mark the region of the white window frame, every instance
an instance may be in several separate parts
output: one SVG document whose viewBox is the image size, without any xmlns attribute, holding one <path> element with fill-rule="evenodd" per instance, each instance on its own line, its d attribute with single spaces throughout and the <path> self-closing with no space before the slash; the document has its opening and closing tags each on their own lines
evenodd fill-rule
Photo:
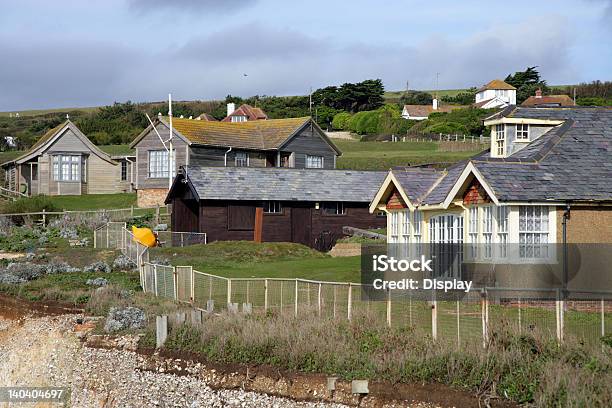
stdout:
<svg viewBox="0 0 612 408">
<path fill-rule="evenodd" d="M 483 206 L 482 209 L 482 224 L 483 250 L 483 257 L 488 259 L 492 258 L 493 254 L 493 228 L 493 206 Z"/>
<path fill-rule="evenodd" d="M 324 158 L 323 156 L 311 155 L 306 155 L 305 162 L 306 169 L 307 168 L 324 168 Z"/>
<path fill-rule="evenodd" d="M 281 214 L 283 213 L 283 209 L 282 204 L 280 201 L 265 201 L 263 206 L 263 210 L 265 214 Z"/>
<path fill-rule="evenodd" d="M 345 216 L 347 213 L 346 208 L 344 204 L 344 202 L 325 202 L 327 203 L 323 203 L 322 208 L 323 215 L 332 216 Z"/>
<path fill-rule="evenodd" d="M 495 124 L 495 150 L 498 157 L 504 157 L 506 153 L 506 130 L 504 124 Z"/>
<path fill-rule="evenodd" d="M 415 244 L 420 245 L 422 242 L 422 233 L 423 213 L 419 210 L 414 210 L 413 215 L 413 224 L 412 222 L 413 230 L 413 240 Z"/>
<path fill-rule="evenodd" d="M 529 124 L 516 124 L 516 135 L 515 137 L 517 141 L 529 141 L 530 137 L 530 129 Z"/>
<path fill-rule="evenodd" d="M 236 152 L 235 155 L 234 159 L 234 163 L 235 167 L 249 167 L 250 161 L 249 155 L 248 152 Z"/>
<path fill-rule="evenodd" d="M 390 243 L 395 243 L 399 242 L 399 227 L 400 229 L 399 222 L 400 212 L 398 211 L 393 211 L 392 210 L 391 215 L 389 218 L 389 233 Z"/>
<path fill-rule="evenodd" d="M 524 205 L 518 207 L 519 215 L 519 223 L 518 227 L 519 239 L 519 257 L 522 259 L 545 259 L 549 258 L 548 244 L 550 241 L 551 228 L 549 216 L 549 210 L 548 206 Z"/>
<path fill-rule="evenodd" d="M 468 208 L 468 240 L 470 244 L 470 258 L 474 259 L 478 256 L 479 230 L 479 206 L 473 206 Z"/>
<path fill-rule="evenodd" d="M 127 181 L 129 177 L 129 169 L 128 162 L 126 161 L 121 161 L 120 176 L 120 180 L 123 181 Z M 125 178 L 124 175 L 124 170 L 125 172 Z"/>
<path fill-rule="evenodd" d="M 231 119 L 230 119 L 232 123 L 238 123 L 247 122 L 248 120 L 248 118 L 244 115 L 231 115 Z"/>
<path fill-rule="evenodd" d="M 170 169 L 174 169 L 174 157 L 176 152 L 173 150 L 172 159 L 172 163 L 169 163 L 168 150 L 162 149 L 164 150 L 149 150 L 148 153 L 148 173 L 147 171 L 148 178 L 168 178 L 170 175 Z"/>
<path fill-rule="evenodd" d="M 66 154 L 59 154 L 57 155 L 53 155 L 52 159 L 53 175 L 53 180 L 57 182 L 82 182 L 82 155 Z"/>
<path fill-rule="evenodd" d="M 508 255 L 509 229 L 509 220 L 510 208 L 507 206 L 498 206 L 496 209 L 497 232 L 496 230 L 497 236 L 498 247 L 499 249 L 498 254 L 500 258 L 506 258 Z"/>
</svg>

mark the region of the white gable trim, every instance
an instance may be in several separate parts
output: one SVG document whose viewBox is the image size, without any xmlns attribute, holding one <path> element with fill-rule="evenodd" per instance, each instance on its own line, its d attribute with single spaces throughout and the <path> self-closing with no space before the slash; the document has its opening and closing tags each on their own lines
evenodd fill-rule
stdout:
<svg viewBox="0 0 612 408">
<path fill-rule="evenodd" d="M 507 117 L 503 117 L 490 120 L 485 120 L 483 125 L 488 126 L 499 124 L 530 124 L 551 125 L 555 126 L 564 123 L 564 120 L 537 119 L 531 119 L 516 117 L 509 118 Z"/>
<path fill-rule="evenodd" d="M 381 203 L 383 197 L 391 185 L 396 188 L 402 198 L 407 205 L 410 210 L 414 210 L 416 208 L 410 200 L 398 181 L 390 170 L 386 177 L 371 203 L 369 209 L 369 213 L 374 213 L 378 208 Z"/>
<path fill-rule="evenodd" d="M 481 173 L 477 169 L 472 162 L 469 162 L 442 204 L 442 207 L 446 209 L 451 204 L 455 197 L 458 193 L 460 189 L 466 181 L 470 174 L 473 174 L 475 177 L 483 187 L 489 196 L 496 205 L 500 204 L 492 189 L 485 180 Z"/>
</svg>

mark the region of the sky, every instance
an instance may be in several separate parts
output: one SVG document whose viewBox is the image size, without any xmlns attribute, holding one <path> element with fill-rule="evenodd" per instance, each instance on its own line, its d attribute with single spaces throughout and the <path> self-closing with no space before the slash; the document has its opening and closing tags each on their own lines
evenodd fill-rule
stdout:
<svg viewBox="0 0 612 408">
<path fill-rule="evenodd" d="M 303 95 L 316 88 L 380 77 L 388 90 L 418 89 L 435 89 L 438 72 L 438 89 L 450 89 L 477 86 L 530 66 L 537 66 L 549 84 L 571 84 L 596 80 L 612 80 L 612 0 L 522 0 L 508 1 L 439 0 L 435 2 L 416 0 L 321 0 L 297 1 L 257 0 L 110 0 L 103 1 L 58 0 L 4 0 L 0 5 L 0 111 L 95 106 L 130 100 L 136 102 L 164 100 L 171 91 L 174 100 L 222 99 L 227 95 Z"/>
</svg>

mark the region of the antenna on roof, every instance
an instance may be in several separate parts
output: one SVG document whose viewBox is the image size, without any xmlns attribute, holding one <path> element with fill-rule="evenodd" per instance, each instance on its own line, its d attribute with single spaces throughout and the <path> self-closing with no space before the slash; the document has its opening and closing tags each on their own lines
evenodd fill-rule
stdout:
<svg viewBox="0 0 612 408">
<path fill-rule="evenodd" d="M 173 134 L 172 117 L 172 104 L 171 93 L 168 97 L 169 109 L 168 113 L 169 117 L 169 137 L 168 141 L 169 143 L 168 160 L 169 160 L 168 164 L 169 182 L 169 189 L 171 188 L 173 179 L 173 159 L 172 154 L 173 156 L 172 141 Z"/>
</svg>

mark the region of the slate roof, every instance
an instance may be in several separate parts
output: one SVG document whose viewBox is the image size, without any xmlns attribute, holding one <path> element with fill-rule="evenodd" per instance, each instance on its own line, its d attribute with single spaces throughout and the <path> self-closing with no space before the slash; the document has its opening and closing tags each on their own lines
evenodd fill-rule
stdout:
<svg viewBox="0 0 612 408">
<path fill-rule="evenodd" d="M 302 201 L 317 202 L 332 201 L 369 203 L 372 199 L 386 176 L 386 172 L 341 170 L 275 168 L 219 167 L 185 166 L 181 168 L 181 174 L 186 174 L 188 181 L 195 190 L 201 200 L 247 200 Z M 181 177 L 177 177 L 174 183 L 179 183 Z"/>
<path fill-rule="evenodd" d="M 563 120 L 562 124 L 555 127 L 522 149 L 506 158 L 492 158 L 487 150 L 469 160 L 482 175 L 499 201 L 508 202 L 550 201 L 559 202 L 571 201 L 590 202 L 612 201 L 612 107 L 532 108 L 512 106 L 488 118 L 510 117 L 514 118 Z M 442 203 L 455 185 L 468 162 L 462 162 L 444 170 L 431 170 L 429 174 L 418 168 L 393 169 L 392 171 L 413 203 L 420 205 L 426 204 L 435 205 Z"/>
<path fill-rule="evenodd" d="M 500 79 L 494 79 L 479 89 L 478 89 L 477 93 L 485 90 L 515 90 L 517 89 L 513 86 Z"/>
</svg>

